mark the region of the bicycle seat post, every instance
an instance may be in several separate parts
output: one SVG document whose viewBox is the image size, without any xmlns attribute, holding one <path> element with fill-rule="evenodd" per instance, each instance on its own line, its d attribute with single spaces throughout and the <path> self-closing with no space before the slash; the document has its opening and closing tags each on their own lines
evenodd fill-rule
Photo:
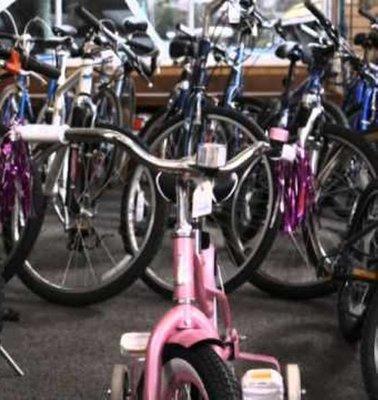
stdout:
<svg viewBox="0 0 378 400">
<path fill-rule="evenodd" d="M 188 304 L 195 300 L 194 280 L 193 278 L 194 274 L 193 257 L 194 259 L 193 246 L 193 242 L 192 235 L 193 231 L 189 216 L 189 191 L 188 184 L 184 179 L 179 179 L 176 186 L 177 204 L 177 222 L 173 238 L 174 280 L 175 283 L 174 298 L 179 304 Z"/>
</svg>

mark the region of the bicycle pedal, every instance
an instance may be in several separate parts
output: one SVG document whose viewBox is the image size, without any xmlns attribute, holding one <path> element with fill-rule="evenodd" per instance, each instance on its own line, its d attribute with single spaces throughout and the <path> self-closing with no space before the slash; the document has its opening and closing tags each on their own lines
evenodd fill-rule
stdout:
<svg viewBox="0 0 378 400">
<path fill-rule="evenodd" d="M 120 342 L 120 349 L 121 355 L 125 356 L 130 355 L 139 357 L 144 356 L 147 350 L 148 343 L 150 336 L 150 332 L 129 332 L 122 335 Z"/>
</svg>

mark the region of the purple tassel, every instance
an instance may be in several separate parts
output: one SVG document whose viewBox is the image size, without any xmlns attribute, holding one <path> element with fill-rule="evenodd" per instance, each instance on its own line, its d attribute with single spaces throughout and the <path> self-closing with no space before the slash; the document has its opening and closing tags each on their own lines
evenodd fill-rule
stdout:
<svg viewBox="0 0 378 400">
<path fill-rule="evenodd" d="M 11 130 L 2 139 L 0 145 L 0 222 L 3 224 L 10 216 L 16 204 L 16 199 L 19 200 L 25 219 L 29 217 L 31 210 L 31 204 L 32 170 L 29 149 L 27 143 L 16 137 Z"/>
<path fill-rule="evenodd" d="M 292 162 L 284 160 L 278 161 L 277 170 L 278 182 L 280 193 L 280 210 L 283 216 L 283 231 L 286 233 L 293 233 L 297 228 L 306 218 L 314 203 L 314 178 L 312 173 L 308 155 L 304 149 L 299 148 L 297 152 L 297 158 Z"/>
</svg>

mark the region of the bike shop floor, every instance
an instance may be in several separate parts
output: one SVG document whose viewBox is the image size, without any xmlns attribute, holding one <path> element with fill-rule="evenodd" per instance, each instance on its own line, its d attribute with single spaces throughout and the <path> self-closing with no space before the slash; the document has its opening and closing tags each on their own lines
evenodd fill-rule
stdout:
<svg viewBox="0 0 378 400">
<path fill-rule="evenodd" d="M 114 298 L 103 303 L 83 308 L 67 308 L 48 303 L 33 294 L 15 278 L 8 286 L 6 292 L 6 304 L 20 312 L 20 321 L 16 323 L 6 322 L 1 342 L 25 371 L 26 375 L 22 378 L 16 377 L 4 361 L 0 358 L 0 400 L 102 400 L 104 391 L 109 383 L 113 364 L 123 362 L 119 352 L 119 339 L 125 331 L 144 331 L 151 328 L 154 321 L 170 306 L 169 302 L 162 299 L 140 282 Z M 273 298 L 246 284 L 230 297 L 234 312 L 235 324 L 247 339 L 242 345 L 243 349 L 277 356 L 282 363 L 295 362 L 301 365 L 303 384 L 307 392 L 305 400 L 361 400 L 365 398 L 360 369 L 358 347 L 345 343 L 337 329 L 336 296 L 306 301 L 286 301 Z M 283 263 L 282 253 L 267 262 Z"/>
<path fill-rule="evenodd" d="M 100 400 L 102 392 L 109 382 L 112 364 L 122 362 L 119 352 L 119 338 L 124 331 L 144 330 L 152 325 L 153 321 L 170 304 L 139 283 L 115 298 L 101 304 L 80 309 L 65 308 L 46 303 L 34 295 L 18 282 L 13 281 L 7 291 L 7 303 L 21 312 L 21 320 L 17 323 L 6 323 L 2 343 L 27 373 L 24 378 L 15 377 L 4 361 L 0 360 L 0 399 L 5 400 Z M 311 300 L 303 303 L 278 300 L 271 298 L 247 285 L 232 296 L 236 323 L 242 333 L 249 337 L 242 346 L 253 351 L 270 353 L 279 357 L 281 361 L 301 363 L 303 382 L 307 390 L 306 400 L 327 400 L 364 399 L 359 362 L 358 349 L 345 343 L 338 333 L 334 298 Z"/>
</svg>

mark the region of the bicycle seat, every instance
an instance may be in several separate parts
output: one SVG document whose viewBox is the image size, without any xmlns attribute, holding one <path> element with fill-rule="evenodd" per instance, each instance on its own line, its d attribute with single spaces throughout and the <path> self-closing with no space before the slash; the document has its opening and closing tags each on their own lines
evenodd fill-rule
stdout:
<svg viewBox="0 0 378 400">
<path fill-rule="evenodd" d="M 148 26 L 147 22 L 143 21 L 133 21 L 129 19 L 125 19 L 123 23 L 123 26 L 126 34 L 132 34 L 138 32 L 146 32 L 148 27 Z"/>
<path fill-rule="evenodd" d="M 67 24 L 63 25 L 55 26 L 52 28 L 54 35 L 59 36 L 74 36 L 78 33 L 77 32 L 76 28 L 70 25 L 65 25 Z"/>
<path fill-rule="evenodd" d="M 192 39 L 185 36 L 178 36 L 171 41 L 169 47 L 169 53 L 171 58 L 176 59 L 183 57 L 195 57 L 198 51 L 196 43 Z"/>
<path fill-rule="evenodd" d="M 355 35 L 354 40 L 354 44 L 362 47 L 366 49 L 378 48 L 378 32 L 374 31 L 373 31 L 369 33 L 359 33 Z"/>
<path fill-rule="evenodd" d="M 141 32 L 133 35 L 131 40 L 127 41 L 127 43 L 137 55 L 142 56 L 154 56 L 158 50 L 149 36 Z"/>
<path fill-rule="evenodd" d="M 285 59 L 289 59 L 289 60 L 294 62 L 298 61 L 302 59 L 303 52 L 303 48 L 302 47 L 299 43 L 291 41 L 288 41 L 278 46 L 275 53 L 278 58 Z"/>
<path fill-rule="evenodd" d="M 311 50 L 314 61 L 321 62 L 326 58 L 331 58 L 334 56 L 336 49 L 334 45 L 332 44 L 325 44 L 311 43 L 310 42 L 309 47 Z"/>
<path fill-rule="evenodd" d="M 240 0 L 240 6 L 244 9 L 249 9 L 252 5 L 253 7 L 254 2 L 251 0 Z"/>
</svg>

